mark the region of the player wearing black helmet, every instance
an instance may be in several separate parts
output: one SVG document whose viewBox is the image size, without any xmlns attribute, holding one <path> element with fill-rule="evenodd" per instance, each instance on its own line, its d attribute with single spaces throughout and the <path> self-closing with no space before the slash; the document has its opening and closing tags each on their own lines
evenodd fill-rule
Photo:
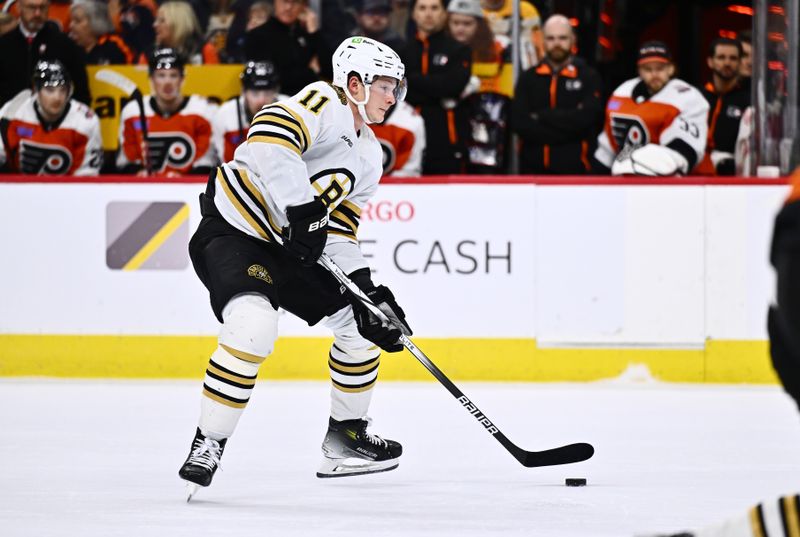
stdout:
<svg viewBox="0 0 800 537">
<path fill-rule="evenodd" d="M 252 61 L 247 63 L 241 75 L 242 91 L 241 95 L 227 101 L 221 105 L 212 122 L 212 140 L 218 157 L 224 162 L 232 160 L 235 149 L 245 138 L 252 118 L 263 107 L 273 103 L 279 99 L 280 81 L 277 71 L 272 63 L 264 61 L 256 62 Z"/>
<path fill-rule="evenodd" d="M 207 173 L 216 160 L 211 142 L 211 124 L 208 118 L 213 117 L 217 107 L 198 95 L 184 96 L 182 92 L 184 80 L 184 62 L 173 48 L 163 48 L 155 51 L 149 61 L 149 75 L 152 94 L 144 99 L 145 116 L 147 120 L 147 151 L 153 173 L 175 175 L 186 173 Z M 131 102 L 122 109 L 120 127 L 120 148 L 117 159 L 117 168 L 126 173 L 144 173 L 141 122 L 137 103 Z"/>
<path fill-rule="evenodd" d="M 85 105 L 72 99 L 73 86 L 70 76 L 59 60 L 38 61 L 35 67 L 31 83 L 33 90 L 23 90 L 0 110 L 0 163 L 11 172 L 38 175 L 96 175 L 102 163 L 102 144 L 98 117 Z"/>
</svg>

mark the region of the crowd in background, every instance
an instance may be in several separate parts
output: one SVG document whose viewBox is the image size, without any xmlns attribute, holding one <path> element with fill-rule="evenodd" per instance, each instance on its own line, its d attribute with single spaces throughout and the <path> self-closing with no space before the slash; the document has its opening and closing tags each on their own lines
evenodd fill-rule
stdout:
<svg viewBox="0 0 800 537">
<path fill-rule="evenodd" d="M 182 96 L 183 65 L 256 62 L 270 73 L 269 96 L 253 97 L 236 106 L 240 136 L 255 112 L 250 103 L 267 104 L 281 95 L 293 95 L 315 80 L 331 80 L 330 54 L 344 37 L 359 35 L 368 36 L 395 48 L 405 62 L 409 91 L 405 102 L 396 104 L 385 123 L 372 126 L 384 146 L 384 166 L 386 175 L 471 174 L 505 174 L 516 158 L 521 174 L 736 174 L 736 145 L 741 142 L 740 124 L 750 104 L 750 35 L 715 39 L 707 55 L 711 79 L 698 90 L 677 78 L 670 50 L 661 42 L 644 43 L 637 56 L 638 77 L 608 94 L 599 73 L 576 53 L 575 21 L 556 13 L 544 19 L 535 2 L 521 1 L 519 42 L 520 76 L 514 86 L 512 64 L 511 0 L 322 0 L 318 14 L 303 0 L 72 0 L 6 0 L 0 14 L 0 141 L 0 160 L 4 172 L 41 174 L 53 168 L 33 166 L 23 155 L 25 132 L 41 131 L 40 146 L 51 144 L 71 101 L 91 105 L 86 65 L 147 64 L 153 83 L 155 55 L 167 49 L 179 59 L 179 70 L 172 86 L 160 86 L 176 93 L 172 102 L 154 86 L 149 113 L 170 127 L 169 118 L 189 114 L 189 96 Z M 39 61 L 57 62 L 64 66 L 70 88 L 61 117 L 42 118 L 38 89 L 32 83 Z M 204 165 L 155 169 L 150 172 L 203 173 L 210 164 L 226 160 L 225 143 L 204 143 L 192 137 L 209 135 L 233 144 L 238 137 L 227 132 L 214 133 L 215 115 L 225 107 L 198 107 L 208 126 L 186 134 L 209 151 L 192 155 Z M 106 155 L 105 163 L 89 173 L 135 172 L 124 150 L 141 144 L 124 138 L 137 130 L 120 126 L 120 155 Z M 21 92 L 32 91 L 31 102 L 22 107 Z M 32 116 L 33 127 L 22 121 L 24 109 Z M 15 137 L 7 133 L 16 124 Z"/>
</svg>

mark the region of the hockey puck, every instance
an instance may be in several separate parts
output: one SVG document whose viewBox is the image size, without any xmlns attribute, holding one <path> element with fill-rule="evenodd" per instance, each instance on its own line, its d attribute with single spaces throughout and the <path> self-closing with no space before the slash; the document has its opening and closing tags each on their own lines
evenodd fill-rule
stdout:
<svg viewBox="0 0 800 537">
<path fill-rule="evenodd" d="M 566 486 L 577 487 L 586 486 L 587 482 L 588 481 L 584 478 L 566 478 L 565 483 Z"/>
</svg>

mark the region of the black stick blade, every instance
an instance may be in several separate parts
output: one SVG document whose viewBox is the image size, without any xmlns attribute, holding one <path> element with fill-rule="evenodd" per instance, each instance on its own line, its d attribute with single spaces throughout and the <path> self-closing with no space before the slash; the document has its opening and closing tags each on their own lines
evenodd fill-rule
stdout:
<svg viewBox="0 0 800 537">
<path fill-rule="evenodd" d="M 523 451 L 523 456 L 516 458 L 526 467 L 536 467 L 569 464 L 584 461 L 592 457 L 594 453 L 594 449 L 592 445 L 587 443 L 576 443 L 556 448 L 535 452 L 527 452 Z"/>
</svg>

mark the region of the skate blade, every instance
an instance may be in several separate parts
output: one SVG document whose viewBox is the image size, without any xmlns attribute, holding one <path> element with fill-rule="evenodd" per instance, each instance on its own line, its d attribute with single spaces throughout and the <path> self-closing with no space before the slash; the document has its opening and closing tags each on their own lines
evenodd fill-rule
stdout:
<svg viewBox="0 0 800 537">
<path fill-rule="evenodd" d="M 363 475 L 384 472 L 396 469 L 399 465 L 398 459 L 392 459 L 384 461 L 366 461 L 362 459 L 353 458 L 341 459 L 331 459 L 325 458 L 322 464 L 316 474 L 317 478 L 326 478 L 345 477 Z"/>
<path fill-rule="evenodd" d="M 187 500 L 186 498 L 187 503 L 190 502 L 193 497 L 199 489 L 201 485 L 186 481 L 186 490 Z"/>
</svg>

